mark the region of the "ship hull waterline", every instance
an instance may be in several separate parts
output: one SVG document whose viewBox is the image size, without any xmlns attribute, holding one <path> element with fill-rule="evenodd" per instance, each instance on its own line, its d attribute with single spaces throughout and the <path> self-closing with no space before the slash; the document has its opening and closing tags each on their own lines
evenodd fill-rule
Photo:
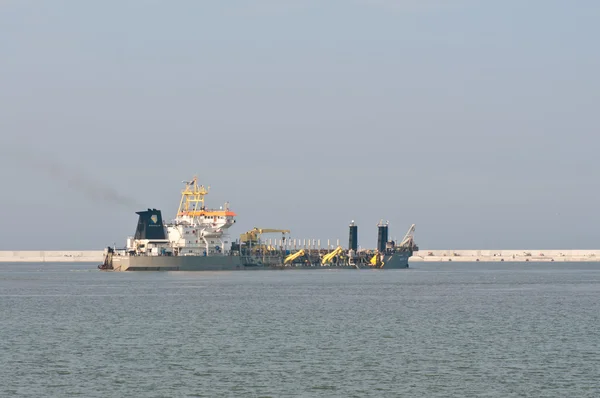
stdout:
<svg viewBox="0 0 600 398">
<path fill-rule="evenodd" d="M 382 268 L 362 264 L 358 266 L 349 264 L 337 265 L 320 265 L 304 266 L 262 263 L 258 261 L 253 261 L 241 256 L 116 256 L 112 258 L 112 268 L 106 271 L 221 271 L 244 270 L 276 270 L 327 269 L 379 269 L 383 270 L 396 269 L 404 269 L 409 267 L 409 259 L 412 253 L 396 253 L 389 255 L 384 255 Z"/>
</svg>

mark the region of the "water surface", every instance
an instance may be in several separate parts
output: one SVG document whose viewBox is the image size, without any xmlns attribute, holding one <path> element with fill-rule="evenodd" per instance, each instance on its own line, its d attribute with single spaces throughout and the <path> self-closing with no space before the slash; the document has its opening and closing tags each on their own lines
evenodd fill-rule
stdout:
<svg viewBox="0 0 600 398">
<path fill-rule="evenodd" d="M 598 301 L 600 290 L 600 264 L 584 263 L 444 263 L 415 263 L 408 270 L 320 270 L 221 272 L 106 273 L 96 270 L 94 264 L 0 264 L 0 396 L 171 397 L 292 397 L 301 396 L 378 397 L 600 397 L 600 338 Z"/>
</svg>

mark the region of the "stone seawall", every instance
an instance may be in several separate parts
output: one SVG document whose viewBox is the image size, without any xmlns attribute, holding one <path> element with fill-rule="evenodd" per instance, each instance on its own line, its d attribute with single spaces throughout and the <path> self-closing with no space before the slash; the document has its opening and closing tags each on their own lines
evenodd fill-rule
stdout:
<svg viewBox="0 0 600 398">
<path fill-rule="evenodd" d="M 416 261 L 440 262 L 444 261 L 467 262 L 497 262 L 501 261 L 520 262 L 542 262 L 549 261 L 572 262 L 578 261 L 595 262 L 600 262 L 600 250 L 421 250 L 414 253 L 410 260 L 411 262 Z"/>
<path fill-rule="evenodd" d="M 600 262 L 600 250 L 419 250 L 410 258 L 410 262 L 426 261 L 431 262 L 443 262 L 447 261 L 464 262 L 497 262 L 501 261 L 518 262 L 530 262 L 550 261 L 573 262 L 577 261 Z M 94 251 L 0 251 L 0 262 L 89 262 L 102 263 L 104 255 L 103 249 Z"/>
<path fill-rule="evenodd" d="M 0 263 L 3 262 L 94 262 L 101 263 L 104 257 L 104 253 L 103 249 L 98 251 L 0 251 Z"/>
</svg>

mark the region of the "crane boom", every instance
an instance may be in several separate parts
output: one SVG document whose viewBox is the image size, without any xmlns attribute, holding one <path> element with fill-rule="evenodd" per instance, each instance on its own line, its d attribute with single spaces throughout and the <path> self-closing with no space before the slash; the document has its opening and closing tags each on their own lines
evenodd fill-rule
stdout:
<svg viewBox="0 0 600 398">
<path fill-rule="evenodd" d="M 305 251 L 303 249 L 299 250 L 299 251 L 289 255 L 285 258 L 284 263 L 284 264 L 288 264 L 292 262 L 298 258 L 305 255 Z"/>
<path fill-rule="evenodd" d="M 259 228 L 258 228 L 257 227 L 240 235 L 240 242 L 247 242 L 256 243 L 261 235 L 265 233 L 282 233 L 283 235 L 290 232 L 290 230 L 284 229 Z"/>
<path fill-rule="evenodd" d="M 415 224 L 412 224 L 408 231 L 401 242 L 398 246 L 401 247 L 413 247 L 414 245 L 414 240 Z"/>
<path fill-rule="evenodd" d="M 341 246 L 338 246 L 335 250 L 323 256 L 322 261 L 322 265 L 325 265 L 331 262 L 333 259 L 334 258 L 339 255 L 343 252 L 343 250 Z"/>
</svg>

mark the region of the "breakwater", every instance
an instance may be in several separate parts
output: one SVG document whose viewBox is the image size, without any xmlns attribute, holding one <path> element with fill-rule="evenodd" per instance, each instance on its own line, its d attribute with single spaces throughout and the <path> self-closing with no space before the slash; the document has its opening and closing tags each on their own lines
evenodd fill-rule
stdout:
<svg viewBox="0 0 600 398">
<path fill-rule="evenodd" d="M 0 262 L 72 262 L 102 262 L 104 255 L 104 250 L 96 250 L 94 251 L 0 251 Z"/>
<path fill-rule="evenodd" d="M 568 262 L 582 261 L 591 262 L 600 262 L 600 250 L 548 250 L 540 249 L 538 250 L 422 250 L 413 253 L 410 261 L 422 261 L 441 262 L 445 261 L 466 262 L 499 262 L 503 261 L 516 262 L 529 262 L 555 261 Z"/>
<path fill-rule="evenodd" d="M 600 250 L 421 250 L 414 253 L 409 262 L 418 262 L 422 261 L 433 262 L 442 262 L 446 261 L 463 262 L 499 262 L 503 261 L 514 262 L 528 262 L 552 261 L 573 262 L 577 261 L 600 262 Z M 0 251 L 0 262 L 95 262 L 99 263 L 103 261 L 104 252 L 100 249 L 90 251 Z"/>
</svg>

